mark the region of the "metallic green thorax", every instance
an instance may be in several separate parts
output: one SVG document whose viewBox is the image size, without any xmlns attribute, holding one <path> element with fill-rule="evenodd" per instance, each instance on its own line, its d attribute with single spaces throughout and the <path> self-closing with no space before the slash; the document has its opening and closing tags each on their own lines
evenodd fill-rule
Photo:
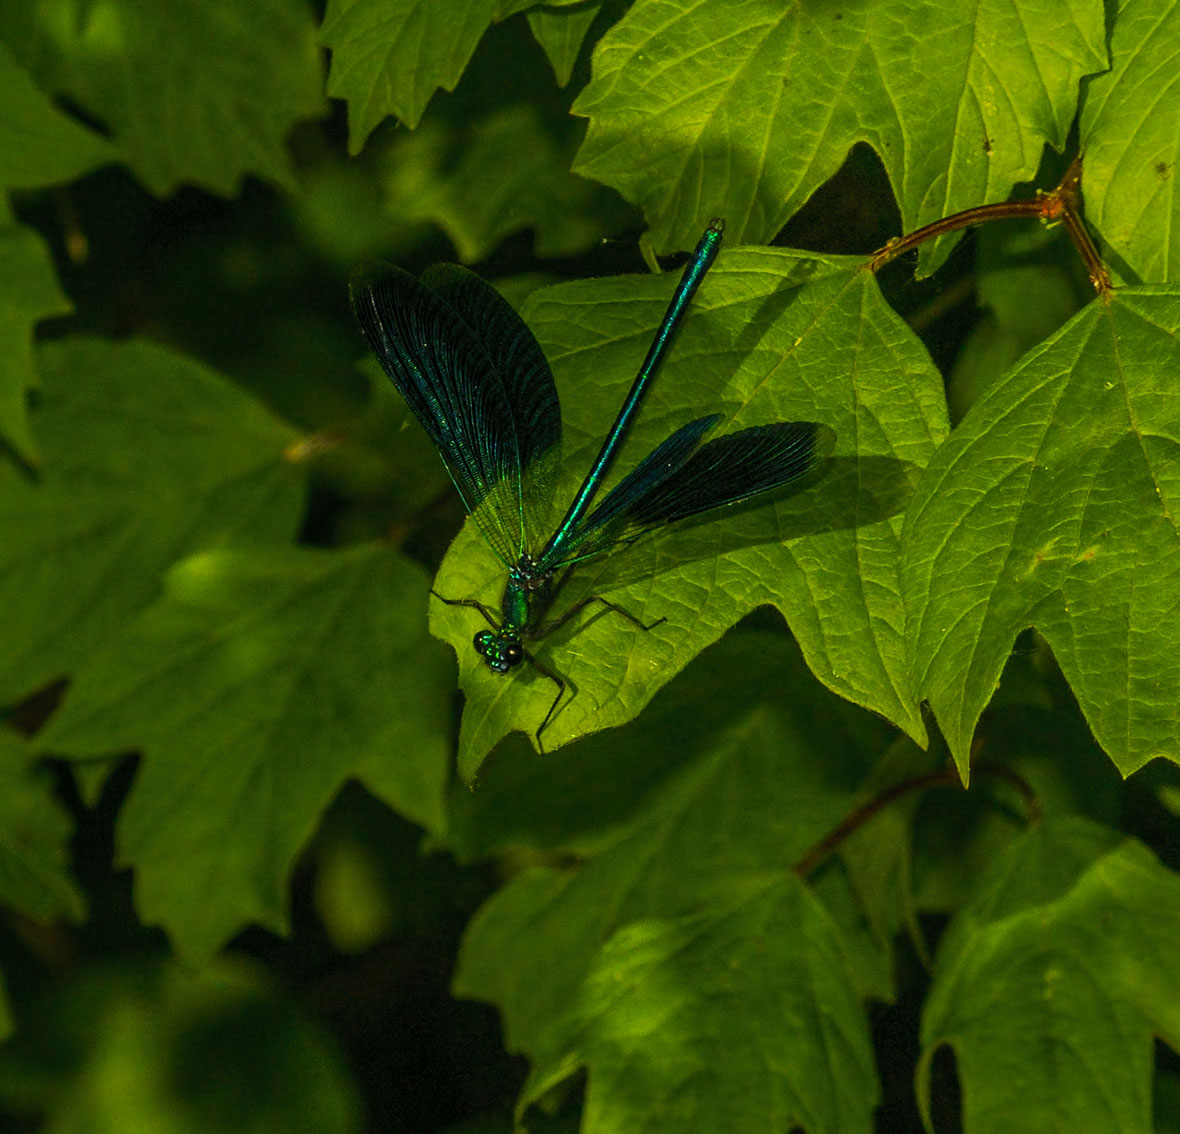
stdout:
<svg viewBox="0 0 1180 1134">
<path fill-rule="evenodd" d="M 522 661 L 525 655 L 520 641 L 533 625 L 538 613 L 547 607 L 552 596 L 553 572 L 541 572 L 526 554 L 517 566 L 511 569 L 500 604 L 501 618 L 496 630 L 480 630 L 473 639 L 474 649 L 484 657 L 487 665 L 496 672 L 506 672 Z"/>
</svg>

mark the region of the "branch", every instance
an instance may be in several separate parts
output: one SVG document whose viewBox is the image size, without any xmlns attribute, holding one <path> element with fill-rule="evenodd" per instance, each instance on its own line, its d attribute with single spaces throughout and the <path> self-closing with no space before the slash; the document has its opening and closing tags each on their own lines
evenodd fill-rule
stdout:
<svg viewBox="0 0 1180 1134">
<path fill-rule="evenodd" d="M 913 792 L 927 787 L 950 788 L 963 788 L 956 769 L 948 767 L 899 782 L 853 811 L 828 834 L 803 855 L 793 868 L 798 877 L 806 877 L 848 837 L 891 803 Z M 1021 796 L 1025 806 L 1027 822 L 1031 825 L 1041 820 L 1041 809 L 1034 790 L 1025 778 L 1010 768 L 987 761 L 980 761 L 971 767 L 974 772 L 1003 779 L 1015 787 Z"/>
<path fill-rule="evenodd" d="M 1086 265 L 1092 284 L 1099 295 L 1106 299 L 1112 287 L 1111 278 L 1081 220 L 1080 186 L 1082 167 L 1080 154 L 1073 161 L 1058 186 L 1047 193 L 1041 193 L 1033 200 L 1006 202 L 975 207 L 953 214 L 892 240 L 872 255 L 866 265 L 866 269 L 875 273 L 895 259 L 923 243 L 943 235 L 991 221 L 1019 217 L 1037 217 L 1049 223 L 1062 223 Z"/>
</svg>

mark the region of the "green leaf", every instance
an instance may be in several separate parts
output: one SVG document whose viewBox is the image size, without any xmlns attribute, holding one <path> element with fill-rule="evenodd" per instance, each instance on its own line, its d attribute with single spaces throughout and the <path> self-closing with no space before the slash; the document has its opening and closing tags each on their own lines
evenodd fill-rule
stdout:
<svg viewBox="0 0 1180 1134">
<path fill-rule="evenodd" d="M 6 301 L 0 308 L 0 341 L 4 355 L 0 360 L 0 438 L 30 465 L 40 458 L 28 419 L 28 391 L 38 384 L 32 349 L 33 325 L 42 319 L 70 312 L 72 306 L 60 289 L 50 255 L 40 234 L 13 222 L 6 207 L 0 210 L 0 284 Z"/>
<path fill-rule="evenodd" d="M 688 915 L 741 881 L 778 875 L 839 822 L 886 738 L 880 724 L 823 691 L 801 664 L 795 649 L 783 635 L 738 633 L 715 646 L 658 697 L 641 721 L 609 738 L 599 738 L 572 750 L 569 757 L 607 781 L 628 761 L 654 760 L 664 775 L 647 785 L 640 773 L 622 781 L 617 795 L 605 786 L 586 800 L 590 815 L 571 819 L 565 840 L 543 834 L 556 825 L 548 812 L 571 813 L 578 806 L 563 790 L 563 771 L 536 769 L 534 787 L 520 792 L 495 841 L 503 847 L 515 827 L 517 844 L 538 843 L 591 851 L 596 837 L 600 852 L 573 870 L 535 869 L 518 874 L 477 913 L 468 930 L 456 978 L 457 993 L 495 1002 L 501 1009 L 509 1049 L 527 1051 L 534 1060 L 556 1058 L 545 1036 L 572 1008 L 597 951 L 617 929 L 635 922 Z M 632 782 L 646 794 L 628 815 L 624 795 Z M 483 806 L 493 810 L 505 801 L 491 780 L 492 796 Z M 613 837 L 601 837 L 608 825 L 616 827 Z"/>
<path fill-rule="evenodd" d="M 565 146 L 546 128 L 536 107 L 526 105 L 503 108 L 455 132 L 440 124 L 425 124 L 411 134 L 402 134 L 390 148 L 385 165 L 386 211 L 401 223 L 417 221 L 436 222 L 455 246 L 460 260 L 469 263 L 485 259 L 504 238 L 528 228 L 535 230 L 535 253 L 544 257 L 571 255 L 586 250 L 628 214 L 616 195 L 570 172 Z"/>
<path fill-rule="evenodd" d="M 0 1041 L 7 1040 L 15 1030 L 15 1023 L 13 1018 L 5 980 L 2 971 L 0 971 Z"/>
<path fill-rule="evenodd" d="M 948 399 L 953 420 L 961 419 L 970 407 L 1019 357 L 1058 329 L 1094 295 L 1087 281 L 1085 293 L 1079 294 L 1075 278 L 1066 267 L 1081 268 L 1061 226 L 1052 229 L 1039 221 L 1007 223 L 982 226 L 975 235 L 975 291 L 981 312 L 956 358 L 948 382 Z"/>
<path fill-rule="evenodd" d="M 815 899 L 823 908 L 841 942 L 841 950 L 850 965 L 852 986 L 856 996 L 863 1001 L 874 1000 L 886 1004 L 897 1000 L 896 960 L 891 945 L 902 924 L 901 918 L 907 911 L 902 907 L 890 908 L 889 915 L 894 927 L 889 940 L 883 940 L 871 919 L 874 909 L 857 890 L 842 861 L 828 865 L 817 873 L 812 890 Z M 896 900 L 898 894 L 891 892 L 876 905 Z M 890 883 L 904 879 L 889 879 Z"/>
<path fill-rule="evenodd" d="M 830 917 L 785 870 L 840 820 L 887 736 L 880 724 L 823 691 L 800 663 L 796 650 L 782 635 L 738 632 L 713 648 L 662 694 L 637 725 L 570 750 L 588 782 L 606 781 L 588 800 L 589 817 L 575 815 L 563 792 L 564 769 L 537 767 L 534 787 L 517 792 L 511 820 L 523 842 L 555 825 L 549 812 L 570 813 L 568 847 L 589 849 L 594 826 L 613 825 L 614 837 L 599 840 L 599 853 L 571 869 L 531 869 L 518 874 L 474 916 L 465 939 L 455 981 L 456 994 L 492 1001 L 502 1012 L 508 1048 L 527 1053 L 535 1071 L 523 1101 L 537 1098 L 586 1063 L 590 1070 L 591 1115 L 630 1114 L 637 1083 L 616 1078 L 627 1054 L 616 1046 L 627 1019 L 635 1023 L 663 1004 L 668 1013 L 661 1036 L 648 1050 L 669 1055 L 669 1063 L 636 1057 L 633 1067 L 650 1099 L 681 1093 L 694 1114 L 727 1114 L 747 1092 L 765 1103 L 772 1085 L 797 1093 L 802 1114 L 823 1120 L 815 1129 L 834 1129 L 835 1114 L 867 1116 L 876 1098 L 863 1015 L 841 937 Z M 725 1043 L 746 1054 L 723 1074 L 685 1081 L 670 1053 L 705 1064 L 721 1061 Z M 605 784 L 645 758 L 664 769 L 652 783 L 636 772 L 613 794 Z M 830 1033 L 805 1022 L 817 988 L 830 1009 Z M 664 946 L 688 940 L 693 958 L 689 974 Z M 600 1117 L 584 1129 L 647 1129 L 643 1124 Z M 611 1005 L 600 996 L 602 985 L 622 977 L 615 985 L 628 1002 Z M 621 811 L 632 782 L 645 793 L 631 815 Z M 830 1062 L 822 1053 L 837 1033 L 849 1044 Z M 489 812 L 505 803 L 489 771 Z M 707 1129 L 682 1115 L 663 1129 Z M 774 1025 L 757 1023 L 767 1004 L 779 1008 Z M 708 1008 L 693 998 L 716 993 Z M 762 1056 L 746 1050 L 745 1042 L 761 1045 Z"/>
<path fill-rule="evenodd" d="M 846 831 L 831 859 L 813 870 L 815 893 L 841 929 L 846 952 L 853 956 L 857 982 L 863 998 L 889 1002 L 896 998 L 895 943 L 900 932 L 907 931 L 920 951 L 923 947 L 913 901 L 913 827 L 924 793 L 910 790 Z M 939 756 L 919 749 L 904 736 L 886 748 L 861 789 L 856 807 L 871 806 L 887 797 L 891 789 L 935 770 Z"/>
<path fill-rule="evenodd" d="M 1097 739 L 1125 776 L 1159 755 L 1180 761 L 1180 666 L 1174 644 L 1180 639 L 1180 549 L 1175 518 L 1180 499 L 1180 406 L 1173 387 L 1180 368 L 1180 288 L 1120 289 L 1107 304 L 1097 300 L 1017 365 L 980 400 L 932 461 L 906 514 L 902 572 L 907 613 L 907 645 L 917 694 L 930 702 L 965 780 L 974 725 L 997 685 L 1007 654 L 1020 631 L 1033 625 L 1046 637 Z"/>
<path fill-rule="evenodd" d="M 959 909 L 977 881 L 1027 828 L 1029 806 L 1006 779 L 1006 772 L 1017 773 L 1033 791 L 1040 814 L 1054 818 L 1078 814 L 1111 826 L 1122 821 L 1127 803 L 1123 779 L 1093 738 L 1073 704 L 1053 708 L 1008 705 L 989 710 L 984 752 L 997 753 L 1003 764 L 980 767 L 978 748 L 970 790 L 939 791 L 936 804 L 921 807 L 906 840 L 906 852 L 914 856 L 912 901 L 921 911 L 947 915 Z M 1024 692 L 1034 687 L 1035 678 L 1019 666 L 1020 654 L 1008 663 L 997 702 L 1003 699 L 1005 684 Z"/>
<path fill-rule="evenodd" d="M 815 898 L 790 874 L 738 886 L 700 912 L 673 920 L 636 922 L 618 931 L 598 952 L 569 1023 L 568 1062 L 586 1066 L 589 1079 L 581 1129 L 588 1134 L 612 1132 L 757 1132 L 803 1128 L 811 1134 L 843 1134 L 873 1131 L 872 1111 L 880 1099 L 867 1023 L 855 992 L 856 980 L 833 924 Z M 536 1072 L 524 1089 L 522 1108 L 554 1085 L 553 1077 Z"/>
<path fill-rule="evenodd" d="M 416 127 L 436 89 L 454 90 L 486 28 L 531 4 L 532 0 L 473 0 L 460 6 L 440 4 L 433 0 L 329 0 L 320 39 L 333 52 L 327 94 L 348 101 L 350 153 L 359 153 L 370 133 L 388 116 L 395 116 L 411 128 Z"/>
<path fill-rule="evenodd" d="M 1114 6 L 1111 41 L 1111 69 L 1088 83 L 1080 123 L 1080 145 L 1084 158 L 1084 181 L 1087 218 L 1142 282 L 1164 282 L 1180 275 L 1180 243 L 1171 237 L 1180 219 L 1175 121 L 1180 117 L 1180 92 L 1174 82 L 1160 80 L 1180 68 L 1180 4 L 1172 0 L 1123 0 Z"/>
<path fill-rule="evenodd" d="M 78 676 L 62 706 L 38 739 L 43 749 L 83 760 L 139 747 L 144 759 L 118 827 L 120 861 L 136 869 L 137 905 L 145 921 L 165 926 L 182 956 L 203 960 L 251 921 L 281 932 L 287 923 L 287 886 L 294 863 L 329 803 L 349 777 L 356 777 L 409 818 L 432 829 L 441 828 L 448 761 L 446 734 L 448 671 L 443 652 L 429 642 L 421 615 L 428 586 L 420 570 L 382 545 L 364 545 L 333 552 L 265 548 L 207 553 L 181 562 L 168 574 L 165 593 Z"/>
<path fill-rule="evenodd" d="M 923 1015 L 918 1098 L 928 1108 L 931 1063 L 935 1049 L 946 1043 L 954 1050 L 962 1090 L 963 1129 L 983 1134 L 1012 1130 L 1015 1114 L 1021 1129 L 1078 1133 L 1151 1132 L 1152 1036 L 1159 1036 L 1175 1050 L 1180 1047 L 1180 882 L 1140 843 L 1083 820 L 1069 820 L 1033 829 L 996 863 L 976 897 L 954 920 L 939 950 L 933 985 Z M 934 1129 L 927 1108 L 926 1129 Z"/>
<path fill-rule="evenodd" d="M 692 658 L 744 615 L 761 605 L 774 604 L 784 613 L 816 675 L 841 696 L 879 712 L 924 743 L 925 732 L 905 668 L 903 607 L 897 569 L 901 515 L 911 484 L 947 431 L 942 384 L 924 349 L 884 301 L 858 261 L 808 256 L 779 249 L 734 249 L 723 252 L 696 300 L 626 445 L 620 472 L 684 422 L 716 409 L 727 416 L 718 432 L 779 420 L 817 420 L 837 431 L 836 454 L 818 483 L 778 504 L 732 509 L 675 527 L 620 554 L 576 567 L 553 613 L 587 595 L 602 595 L 646 623 L 661 622 L 647 633 L 615 614 L 591 609 L 534 646 L 538 658 L 571 683 L 542 737 L 547 748 L 630 719 Z M 551 360 L 563 396 L 567 462 L 560 507 L 571 497 L 616 412 L 672 290 L 670 275 L 576 282 L 532 293 L 524 311 Z M 526 665 L 508 677 L 491 672 L 471 648 L 472 635 L 485 624 L 477 611 L 434 602 L 431 627 L 455 646 L 467 699 L 460 740 L 459 771 L 469 780 L 493 745 L 512 728 L 534 735 L 554 699 L 555 685 Z M 494 607 L 504 586 L 504 571 L 470 523 L 452 545 L 433 589 L 444 598 L 477 598 Z"/>
<path fill-rule="evenodd" d="M 173 192 L 181 183 L 192 183 L 226 195 L 235 193 L 243 177 L 251 173 L 293 187 L 284 138 L 298 121 L 324 113 L 320 68 L 310 9 L 289 0 L 255 0 L 210 4 L 197 0 L 179 0 L 163 5 L 153 0 L 58 0 L 54 3 L 27 4 L 22 0 L 0 2 L 0 34 L 45 89 L 70 96 L 107 126 L 135 174 L 158 196 Z"/>
<path fill-rule="evenodd" d="M 592 1 L 558 7 L 550 3 L 530 10 L 527 17 L 532 33 L 544 51 L 552 66 L 559 86 L 565 87 L 570 81 L 574 67 L 591 26 L 599 15 L 603 5 Z"/>
<path fill-rule="evenodd" d="M 117 160 L 120 155 L 109 143 L 60 111 L 19 65 L 6 45 L 0 42 L 0 187 L 29 189 L 69 181 L 104 164 Z"/>
<path fill-rule="evenodd" d="M 595 735 L 565 750 L 557 760 L 520 742 L 503 744 L 482 767 L 475 791 L 457 784 L 452 791 L 447 845 L 464 860 L 501 855 L 525 848 L 583 856 L 601 852 L 651 820 L 651 810 L 713 737 L 758 710 L 762 698 L 790 687 L 796 713 L 830 719 L 840 732 L 848 731 L 847 746 L 873 751 L 887 743 L 887 726 L 871 717 L 850 715 L 825 693 L 805 667 L 796 649 L 782 634 L 736 630 L 705 652 L 655 699 L 639 721 L 610 735 Z"/>
<path fill-rule="evenodd" d="M 894 185 L 906 231 L 960 209 L 1007 197 L 1015 183 L 1033 178 L 1045 143 L 1062 148 L 1077 107 L 1079 79 L 1106 66 L 1103 7 L 1097 0 L 1025 0 L 966 8 L 933 0 L 892 0 L 861 6 L 783 5 L 772 0 L 705 0 L 695 3 L 637 3 L 600 41 L 594 55 L 594 76 L 573 107 L 591 122 L 576 170 L 613 186 L 645 211 L 657 249 L 687 247 L 709 214 L 725 214 L 735 236 L 750 242 L 766 242 L 841 165 L 854 142 L 867 142 L 879 153 Z M 930 271 L 941 257 L 925 255 Z"/>
<path fill-rule="evenodd" d="M 43 389 L 35 420 L 44 451 L 44 473 L 34 480 L 11 462 L 0 461 L 0 630 L 0 704 L 17 701 L 78 668 L 130 618 L 158 595 L 161 573 L 178 558 L 202 548 L 233 542 L 284 542 L 293 536 L 301 516 L 304 473 L 281 458 L 296 435 L 245 393 L 191 360 L 149 343 L 68 339 L 45 349 L 41 356 Z"/>
<path fill-rule="evenodd" d="M 69 841 L 74 830 L 71 818 L 54 798 L 51 780 L 44 770 L 33 767 L 35 757 L 26 742 L 16 733 L 0 727 L 0 905 L 39 922 L 49 922 L 62 917 L 77 921 L 84 915 L 84 902 L 69 871 Z"/>
</svg>

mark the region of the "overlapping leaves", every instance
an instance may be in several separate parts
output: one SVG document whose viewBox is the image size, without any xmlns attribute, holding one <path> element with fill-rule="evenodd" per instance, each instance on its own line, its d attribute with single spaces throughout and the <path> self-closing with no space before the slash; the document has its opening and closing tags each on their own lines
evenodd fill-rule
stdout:
<svg viewBox="0 0 1180 1134">
<path fill-rule="evenodd" d="M 539 868 L 520 874 L 485 906 L 469 928 L 457 981 L 459 993 L 495 1001 L 503 1013 L 509 1048 L 527 1051 L 535 1068 L 521 1105 L 539 1100 L 584 1066 L 590 1074 L 584 1129 L 713 1130 L 721 1113 L 732 1130 L 765 1130 L 768 1114 L 784 1129 L 796 1123 L 815 1131 L 867 1130 L 877 1088 L 844 927 L 790 873 L 790 865 L 843 814 L 885 734 L 877 725 L 822 692 L 779 635 L 738 634 L 703 655 L 633 728 L 583 746 L 583 773 L 630 768 L 654 749 L 676 756 L 646 789 L 643 804 L 620 827 L 617 809 L 627 792 L 591 804 L 580 825 L 606 820 L 598 852 L 570 869 Z M 531 808 L 543 824 L 553 788 L 551 761 L 513 791 L 517 829 L 527 826 Z M 790 700 L 772 695 L 785 685 L 793 689 Z"/>
<path fill-rule="evenodd" d="M 323 108 L 322 86 L 310 10 L 283 0 L 256 0 L 247 4 L 211 4 L 188 0 L 161 5 L 149 0 L 66 0 L 56 4 L 0 4 L 0 38 L 29 69 L 44 90 L 69 96 L 108 129 L 117 142 L 119 154 L 152 191 L 165 195 L 182 183 L 195 183 L 227 195 L 235 191 L 245 174 L 257 174 L 288 185 L 292 182 L 284 141 L 295 122 L 320 114 Z"/>
<path fill-rule="evenodd" d="M 689 245 L 702 203 L 726 215 L 741 240 L 767 241 L 844 160 L 852 143 L 864 140 L 876 150 L 892 180 L 906 230 L 967 207 L 1007 197 L 1015 183 L 1033 178 L 1045 143 L 1061 149 L 1077 107 L 1081 78 L 1107 67 L 1103 7 L 1094 0 L 1066 6 L 1052 0 L 962 6 L 896 0 L 859 7 L 820 5 L 784 6 L 771 0 L 675 0 L 669 3 L 637 3 L 595 49 L 593 78 L 573 108 L 591 123 L 576 169 L 614 186 L 645 210 L 657 248 Z"/>
<path fill-rule="evenodd" d="M 959 913 L 939 951 L 934 983 L 923 1016 L 919 1091 L 923 1105 L 928 1108 L 932 1057 L 941 1044 L 953 1048 L 962 1085 L 964 1129 L 983 1134 L 1012 1130 L 1013 1114 L 1026 1129 L 1093 1132 L 1150 1130 L 1153 1036 L 1180 1050 L 1180 967 L 1176 962 L 1180 933 L 1180 881 L 1140 844 L 1084 820 L 1070 820 L 1031 831 L 996 862 L 976 897 Z"/>
</svg>

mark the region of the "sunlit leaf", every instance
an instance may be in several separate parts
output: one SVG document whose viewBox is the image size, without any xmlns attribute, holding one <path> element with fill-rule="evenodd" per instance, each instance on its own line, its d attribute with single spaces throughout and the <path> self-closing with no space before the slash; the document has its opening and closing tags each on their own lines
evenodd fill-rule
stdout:
<svg viewBox="0 0 1180 1134">
<path fill-rule="evenodd" d="M 572 684 L 542 737 L 547 748 L 630 719 L 693 657 L 758 605 L 773 604 L 783 612 L 816 675 L 839 694 L 885 715 L 921 741 L 924 727 L 905 672 L 903 611 L 897 563 L 901 515 L 912 481 L 947 431 L 941 384 L 920 344 L 881 299 L 874 282 L 854 261 L 806 256 L 782 250 L 724 250 L 702 288 L 623 450 L 624 471 L 679 425 L 714 409 L 726 415 L 720 431 L 780 420 L 817 420 L 835 429 L 838 444 L 826 470 L 798 495 L 703 516 L 608 557 L 575 568 L 554 612 L 590 593 L 603 596 L 655 628 L 645 632 L 620 616 L 592 609 L 534 646 L 540 659 Z M 562 508 L 572 495 L 617 410 L 672 289 L 667 276 L 586 281 L 532 293 L 524 311 L 552 361 L 563 399 L 567 458 Z M 509 676 L 491 673 L 470 647 L 473 633 L 484 624 L 476 611 L 435 603 L 432 626 L 455 646 L 468 699 L 460 742 L 460 771 L 470 779 L 491 747 L 512 728 L 534 735 L 554 699 L 554 684 L 526 665 Z M 444 598 L 476 598 L 496 607 L 504 584 L 503 571 L 470 524 L 452 546 L 434 588 Z"/>
<path fill-rule="evenodd" d="M 594 77 L 573 107 L 591 121 L 576 170 L 613 186 L 645 211 L 658 249 L 689 247 L 703 218 L 722 212 L 740 240 L 767 241 L 839 167 L 856 141 L 875 148 L 890 175 L 906 231 L 956 210 L 1007 197 L 1015 184 L 1033 178 L 1046 143 L 1061 149 L 1076 111 L 1080 78 L 1106 68 L 1103 7 L 1097 0 L 999 0 L 969 7 L 932 1 L 894 0 L 858 6 L 827 4 L 783 5 L 772 0 L 670 0 L 637 4 L 602 38 L 594 53 Z"/>
<path fill-rule="evenodd" d="M 1158 756 L 1180 761 L 1180 653 L 1180 544 L 1175 517 L 1180 503 L 1180 405 L 1174 379 L 1180 368 L 1180 290 L 1173 288 L 1122 289 L 1107 303 L 1096 301 L 1025 358 L 987 392 L 932 461 L 909 508 L 903 542 L 908 648 L 917 694 L 930 701 L 965 778 L 974 724 L 994 691 L 1009 651 L 1021 630 L 1035 626 L 1050 644 L 1096 737 L 1125 775 Z"/>
<path fill-rule="evenodd" d="M 1175 281 L 1180 273 L 1180 242 L 1174 235 L 1180 223 L 1180 184 L 1178 180 L 1180 153 L 1174 124 L 1180 116 L 1180 90 L 1174 82 L 1160 80 L 1180 69 L 1180 5 L 1173 0 L 1126 0 L 1112 7 L 1111 69 L 1088 83 L 1080 123 L 1080 143 L 1084 156 L 1084 178 L 1087 215 L 1118 257 L 1144 282 Z"/>
</svg>

